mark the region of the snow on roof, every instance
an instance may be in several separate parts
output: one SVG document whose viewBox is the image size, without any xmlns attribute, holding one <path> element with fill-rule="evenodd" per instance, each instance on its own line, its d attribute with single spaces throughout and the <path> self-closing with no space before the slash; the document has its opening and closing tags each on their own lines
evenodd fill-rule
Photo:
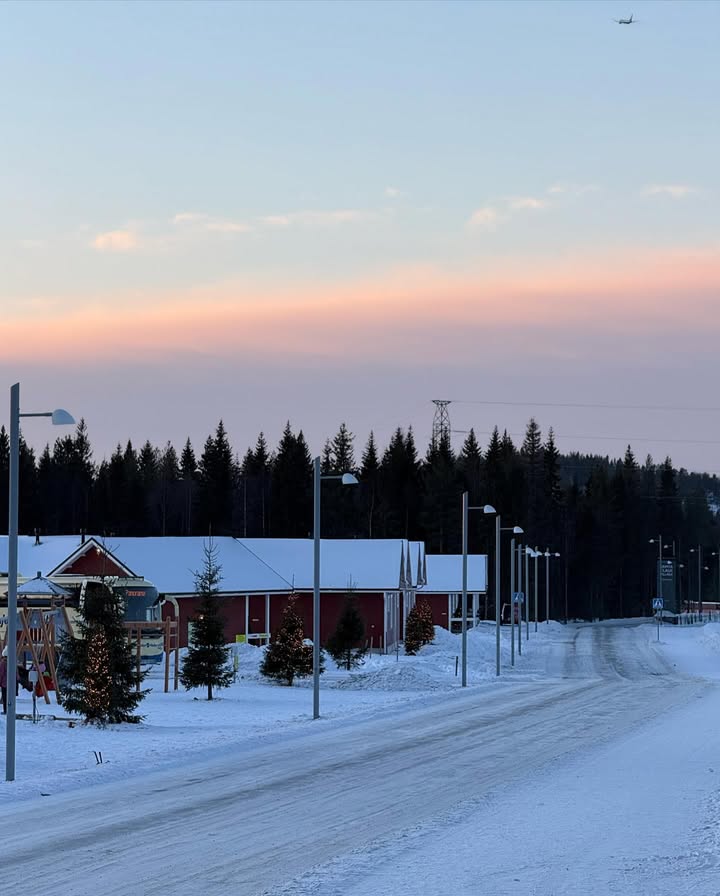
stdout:
<svg viewBox="0 0 720 896">
<path fill-rule="evenodd" d="M 106 539 L 106 547 L 125 565 L 154 584 L 159 592 L 173 594 L 195 593 L 196 572 L 202 571 L 205 561 L 205 549 L 211 542 L 206 537 L 119 537 Z M 219 591 L 227 593 L 245 593 L 290 591 L 291 582 L 250 553 L 240 550 L 236 541 L 229 537 L 212 538 L 212 545 L 220 571 Z"/>
<path fill-rule="evenodd" d="M 349 587 L 359 592 L 397 590 L 400 586 L 400 566 L 406 567 L 409 552 L 413 585 L 415 581 L 416 555 L 405 539 L 322 539 L 320 553 L 320 585 L 323 590 L 346 591 Z M 266 539 L 238 539 L 237 543 L 246 551 L 253 554 L 294 584 L 295 590 L 302 591 L 312 590 L 314 569 L 313 539 Z"/>
<path fill-rule="evenodd" d="M 30 579 L 16 589 L 18 596 L 26 595 L 35 596 L 50 596 L 67 597 L 71 595 L 66 589 L 39 575 L 37 575 L 34 579 Z"/>
<path fill-rule="evenodd" d="M 23 578 L 32 578 L 39 572 L 46 575 L 61 567 L 65 561 L 84 548 L 103 548 L 131 572 L 154 584 L 160 592 L 168 594 L 189 594 L 195 592 L 195 572 L 202 569 L 204 562 L 204 547 L 210 542 L 204 537 L 113 537 L 87 536 L 84 544 L 79 536 L 45 536 L 38 545 L 33 536 L 21 536 L 18 541 L 18 573 Z M 220 591 L 228 593 L 262 593 L 313 590 L 313 539 L 236 539 L 229 537 L 215 537 L 212 541 L 221 570 Z M 425 562 L 424 544 L 403 539 L 351 540 L 323 539 L 321 543 L 321 589 L 326 590 L 389 591 L 422 581 Z M 0 575 L 7 572 L 7 535 L 0 538 Z"/>
<path fill-rule="evenodd" d="M 462 555 L 436 555 L 426 554 L 427 583 L 421 590 L 426 593 L 462 593 Z M 468 567 L 467 588 L 468 592 L 485 592 L 487 588 L 487 555 L 468 555 Z"/>
<path fill-rule="evenodd" d="M 34 578 L 39 571 L 43 575 L 47 575 L 80 546 L 81 538 L 78 534 L 67 536 L 54 536 L 41 538 L 40 543 L 36 545 L 35 536 L 18 536 L 18 575 L 23 578 Z M 3 534 L 0 538 L 0 576 L 6 576 L 8 571 L 8 536 Z"/>
</svg>

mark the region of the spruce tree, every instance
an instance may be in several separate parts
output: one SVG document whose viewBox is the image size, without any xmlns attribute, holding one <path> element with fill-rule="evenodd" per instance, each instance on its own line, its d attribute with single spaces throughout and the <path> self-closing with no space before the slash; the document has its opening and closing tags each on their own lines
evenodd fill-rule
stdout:
<svg viewBox="0 0 720 896">
<path fill-rule="evenodd" d="M 404 649 L 406 655 L 416 655 L 423 643 L 426 630 L 417 605 L 411 608 L 407 618 L 405 628 Z"/>
<path fill-rule="evenodd" d="M 365 635 L 365 626 L 355 600 L 352 595 L 348 594 L 343 611 L 339 619 L 335 630 L 328 639 L 325 646 L 327 651 L 336 663 L 339 668 L 344 667 L 348 670 L 360 664 L 365 656 L 366 648 L 364 641 Z"/>
<path fill-rule="evenodd" d="M 265 650 L 265 654 L 260 667 L 260 673 L 264 676 L 285 684 L 291 687 L 295 678 L 308 677 L 313 673 L 313 646 L 305 644 L 302 621 L 295 609 L 296 598 L 291 596 L 284 611 L 280 627 L 272 636 L 270 643 Z"/>
<path fill-rule="evenodd" d="M 417 604 L 418 613 L 422 626 L 422 643 L 427 644 L 433 642 L 435 635 L 432 613 L 431 607 L 427 601 L 422 601 Z"/>
<path fill-rule="evenodd" d="M 225 645 L 224 620 L 220 614 L 218 600 L 219 584 L 222 579 L 220 566 L 217 561 L 217 549 L 211 543 L 204 545 L 204 567 L 195 573 L 195 590 L 202 600 L 195 617 L 187 653 L 183 661 L 180 677 L 182 683 L 186 690 L 198 687 L 207 687 L 207 700 L 213 700 L 213 688 L 224 688 L 229 686 L 233 679 L 233 672 L 229 665 L 229 650 Z"/>
<path fill-rule="evenodd" d="M 91 582 L 87 583 L 77 625 L 80 634 L 76 638 L 69 634 L 64 637 L 61 646 L 61 704 L 68 710 L 82 715 L 85 722 L 100 725 L 142 721 L 142 717 L 132 713 L 149 691 L 137 689 L 137 672 L 132 648 L 128 641 L 123 621 L 122 599 L 106 582 Z"/>
<path fill-rule="evenodd" d="M 377 508 L 381 492 L 379 477 L 379 470 L 380 466 L 373 432 L 371 430 L 362 458 L 362 464 L 360 472 L 360 493 L 364 519 L 367 521 L 367 537 L 372 539 L 374 535 L 374 524 L 379 512 Z"/>
</svg>

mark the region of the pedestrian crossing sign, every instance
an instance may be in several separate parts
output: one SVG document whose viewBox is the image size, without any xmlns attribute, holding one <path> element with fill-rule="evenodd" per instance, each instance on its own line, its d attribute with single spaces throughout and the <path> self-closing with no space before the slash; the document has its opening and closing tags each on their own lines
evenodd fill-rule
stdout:
<svg viewBox="0 0 720 896">
<path fill-rule="evenodd" d="M 663 598 L 658 597 L 653 599 L 652 604 L 654 610 L 659 610 L 663 609 Z"/>
</svg>

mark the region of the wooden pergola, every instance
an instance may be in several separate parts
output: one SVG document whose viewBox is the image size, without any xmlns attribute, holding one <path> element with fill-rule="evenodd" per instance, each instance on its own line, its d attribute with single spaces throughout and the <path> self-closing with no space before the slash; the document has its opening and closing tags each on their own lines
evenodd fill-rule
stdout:
<svg viewBox="0 0 720 896">
<path fill-rule="evenodd" d="M 129 643 L 134 645 L 134 650 L 136 662 L 136 690 L 140 692 L 142 657 L 142 640 L 144 635 L 153 634 L 162 634 L 164 655 L 164 693 L 169 692 L 170 666 L 170 655 L 174 652 L 173 675 L 173 690 L 177 690 L 179 685 L 179 634 L 178 619 L 168 619 L 155 621 L 137 620 L 124 622 Z"/>
</svg>

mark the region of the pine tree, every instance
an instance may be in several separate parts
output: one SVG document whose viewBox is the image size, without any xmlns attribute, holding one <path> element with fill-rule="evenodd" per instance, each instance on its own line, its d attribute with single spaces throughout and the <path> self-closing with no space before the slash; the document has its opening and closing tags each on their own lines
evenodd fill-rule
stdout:
<svg viewBox="0 0 720 896">
<path fill-rule="evenodd" d="M 106 582 L 88 582 L 77 625 L 79 633 L 77 638 L 69 634 L 64 637 L 61 645 L 62 705 L 68 710 L 82 715 L 85 722 L 100 725 L 142 721 L 142 717 L 132 713 L 149 691 L 137 689 L 137 673 L 133 654 L 123 622 L 123 609 L 121 597 Z"/>
<path fill-rule="evenodd" d="M 416 604 L 422 628 L 422 644 L 432 643 L 435 637 L 434 627 L 431 607 L 427 601 L 422 601 Z"/>
<path fill-rule="evenodd" d="M 344 667 L 348 670 L 360 664 L 365 656 L 366 648 L 364 643 L 365 627 L 363 620 L 358 610 L 357 604 L 352 595 L 348 594 L 343 611 L 339 619 L 335 630 L 327 640 L 325 647 L 339 668 Z"/>
<path fill-rule="evenodd" d="M 308 677 L 313 673 L 313 646 L 305 644 L 302 621 L 295 609 L 296 598 L 291 596 L 284 611 L 280 628 L 272 636 L 270 643 L 267 647 L 260 668 L 260 673 L 264 676 L 285 684 L 291 687 L 295 678 Z"/>
<path fill-rule="evenodd" d="M 416 655 L 423 643 L 426 632 L 426 628 L 417 605 L 411 608 L 407 618 L 405 628 L 404 649 L 406 655 Z"/>
<path fill-rule="evenodd" d="M 195 588 L 201 602 L 195 617 L 187 653 L 183 662 L 180 676 L 182 683 L 186 690 L 198 687 L 207 687 L 207 700 L 213 700 L 213 688 L 224 688 L 229 686 L 233 678 L 233 672 L 229 665 L 229 650 L 225 645 L 224 620 L 220 614 L 218 600 L 221 569 L 217 561 L 217 550 L 210 541 L 204 548 L 204 564 L 202 569 L 195 572 Z"/>
<path fill-rule="evenodd" d="M 360 481 L 361 487 L 360 492 L 364 518 L 367 520 L 367 538 L 373 538 L 376 518 L 378 514 L 377 507 L 380 493 L 379 472 L 379 462 L 373 433 L 371 430 L 362 458 L 362 464 L 360 472 Z"/>
</svg>

